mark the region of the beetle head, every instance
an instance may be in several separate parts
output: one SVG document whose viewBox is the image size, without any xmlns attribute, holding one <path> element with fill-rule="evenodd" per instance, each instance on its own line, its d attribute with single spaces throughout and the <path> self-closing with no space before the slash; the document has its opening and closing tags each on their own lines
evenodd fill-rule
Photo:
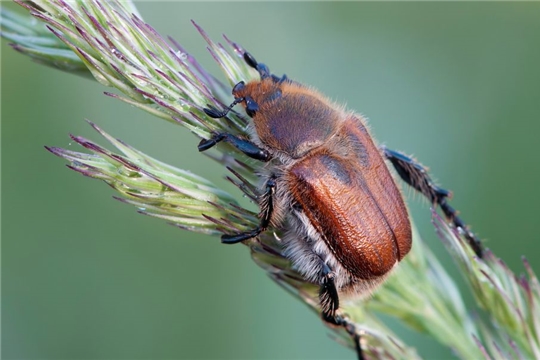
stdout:
<svg viewBox="0 0 540 360">
<path fill-rule="evenodd" d="M 232 91 L 235 101 L 224 111 L 220 112 L 213 109 L 203 109 L 211 117 L 223 117 L 237 104 L 242 104 L 245 108 L 248 115 L 253 119 L 256 132 L 261 142 L 270 148 L 285 154 L 293 158 L 298 158 L 327 141 L 337 129 L 341 113 L 334 108 L 328 101 L 317 92 L 289 79 L 285 75 L 281 78 L 271 74 L 267 66 L 257 62 L 249 53 L 245 53 L 244 58 L 247 63 L 258 71 L 261 80 L 254 80 L 247 83 L 242 81 L 236 84 Z"/>
</svg>

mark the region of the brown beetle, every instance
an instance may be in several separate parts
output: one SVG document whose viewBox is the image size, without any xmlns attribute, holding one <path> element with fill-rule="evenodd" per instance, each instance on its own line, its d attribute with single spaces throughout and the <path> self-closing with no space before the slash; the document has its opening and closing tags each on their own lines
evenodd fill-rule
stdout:
<svg viewBox="0 0 540 360">
<path fill-rule="evenodd" d="M 319 297 L 323 320 L 345 327 L 355 338 L 358 355 L 362 359 L 362 353 L 354 326 L 336 312 L 339 307 L 339 296 L 366 296 L 385 280 L 391 271 L 410 250 L 412 243 L 411 225 L 403 197 L 390 172 L 385 159 L 393 165 L 402 180 L 426 196 L 432 204 L 438 204 L 447 218 L 462 232 L 478 255 L 482 255 L 481 243 L 466 227 L 446 200 L 451 193 L 434 185 L 423 166 L 403 154 L 384 148 L 378 148 L 370 134 L 362 117 L 333 103 L 315 90 L 283 77 L 272 75 L 264 64 L 258 63 L 247 51 L 244 55 L 245 61 L 259 72 L 261 80 L 237 83 L 233 90 L 234 102 L 224 111 L 203 109 L 210 116 L 216 118 L 224 117 L 235 105 L 241 103 L 253 121 L 252 137 L 248 140 L 226 133 L 215 134 L 211 139 L 200 141 L 199 150 L 204 151 L 225 140 L 248 156 L 269 163 L 266 167 L 268 179 L 261 200 L 261 224 L 252 231 L 222 236 L 223 243 L 237 243 L 257 236 L 272 224 L 278 226 L 288 221 L 287 232 L 283 239 L 286 256 L 291 259 L 294 266 L 307 280 L 320 285 Z"/>
</svg>

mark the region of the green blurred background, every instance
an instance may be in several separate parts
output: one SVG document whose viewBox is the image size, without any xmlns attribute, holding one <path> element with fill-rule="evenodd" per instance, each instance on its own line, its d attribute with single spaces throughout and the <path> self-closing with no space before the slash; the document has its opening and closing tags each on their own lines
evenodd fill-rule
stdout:
<svg viewBox="0 0 540 360">
<path fill-rule="evenodd" d="M 136 213 L 134 209 L 113 200 L 114 192 L 102 183 L 89 180 L 65 168 L 63 161 L 44 151 L 44 144 L 79 150 L 68 138 L 68 132 L 102 141 L 82 119 L 89 118 L 110 133 L 157 158 L 209 178 L 238 194 L 223 178 L 224 170 L 196 152 L 197 140 L 184 129 L 161 121 L 104 95 L 105 89 L 93 82 L 38 65 L 11 50 L 2 39 L 2 336 L 2 358 L 21 359 L 242 359 L 353 359 L 353 353 L 327 338 L 327 331 L 314 314 L 267 279 L 265 273 L 253 264 L 243 246 L 222 246 L 218 239 L 185 232 Z M 381 142 L 414 155 L 430 168 L 439 183 L 455 192 L 453 203 L 486 243 L 516 271 L 521 272 L 520 256 L 525 254 L 536 269 L 540 271 L 538 221 L 540 160 L 536 153 L 540 129 L 540 3 L 243 3 L 140 2 L 141 15 L 161 33 L 173 36 L 215 74 L 221 74 L 189 20 L 194 19 L 217 41 L 222 32 L 248 49 L 275 72 L 312 85 L 331 97 L 368 116 L 373 132 Z M 410 195 L 410 207 L 426 241 L 440 255 L 452 273 L 457 274 L 433 232 L 427 205 Z M 426 358 L 451 358 L 451 354 L 428 338 L 393 324 L 400 335 Z"/>
</svg>

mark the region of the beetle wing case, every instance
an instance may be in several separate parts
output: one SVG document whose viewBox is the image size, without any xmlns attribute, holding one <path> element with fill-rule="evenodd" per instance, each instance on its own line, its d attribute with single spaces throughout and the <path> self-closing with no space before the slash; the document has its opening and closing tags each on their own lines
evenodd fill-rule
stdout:
<svg viewBox="0 0 540 360">
<path fill-rule="evenodd" d="M 293 198 L 301 210 L 296 211 L 296 217 L 302 225 L 303 231 L 297 226 L 293 227 L 294 237 L 306 237 L 307 245 L 335 270 L 337 287 L 346 292 L 354 292 L 365 293 L 384 280 L 390 271 L 410 250 L 412 241 L 411 228 L 406 208 L 402 196 L 371 137 L 360 119 L 355 116 L 349 116 L 331 141 L 294 164 L 289 170 L 287 182 Z M 292 260 L 308 278 L 319 271 L 313 268 L 303 251 L 298 251 L 298 240 L 286 241 Z"/>
</svg>

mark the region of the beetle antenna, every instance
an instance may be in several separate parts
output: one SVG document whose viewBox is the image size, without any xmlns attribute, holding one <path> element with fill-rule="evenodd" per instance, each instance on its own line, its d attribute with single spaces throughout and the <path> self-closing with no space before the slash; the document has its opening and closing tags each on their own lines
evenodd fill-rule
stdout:
<svg viewBox="0 0 540 360">
<path fill-rule="evenodd" d="M 232 108 L 239 103 L 245 100 L 244 99 L 243 97 L 241 98 L 235 98 L 235 100 L 223 111 L 217 111 L 217 109 L 212 108 L 211 105 L 207 104 L 208 108 L 203 108 L 203 111 L 209 116 L 213 118 L 220 118 L 225 117 Z"/>
</svg>

